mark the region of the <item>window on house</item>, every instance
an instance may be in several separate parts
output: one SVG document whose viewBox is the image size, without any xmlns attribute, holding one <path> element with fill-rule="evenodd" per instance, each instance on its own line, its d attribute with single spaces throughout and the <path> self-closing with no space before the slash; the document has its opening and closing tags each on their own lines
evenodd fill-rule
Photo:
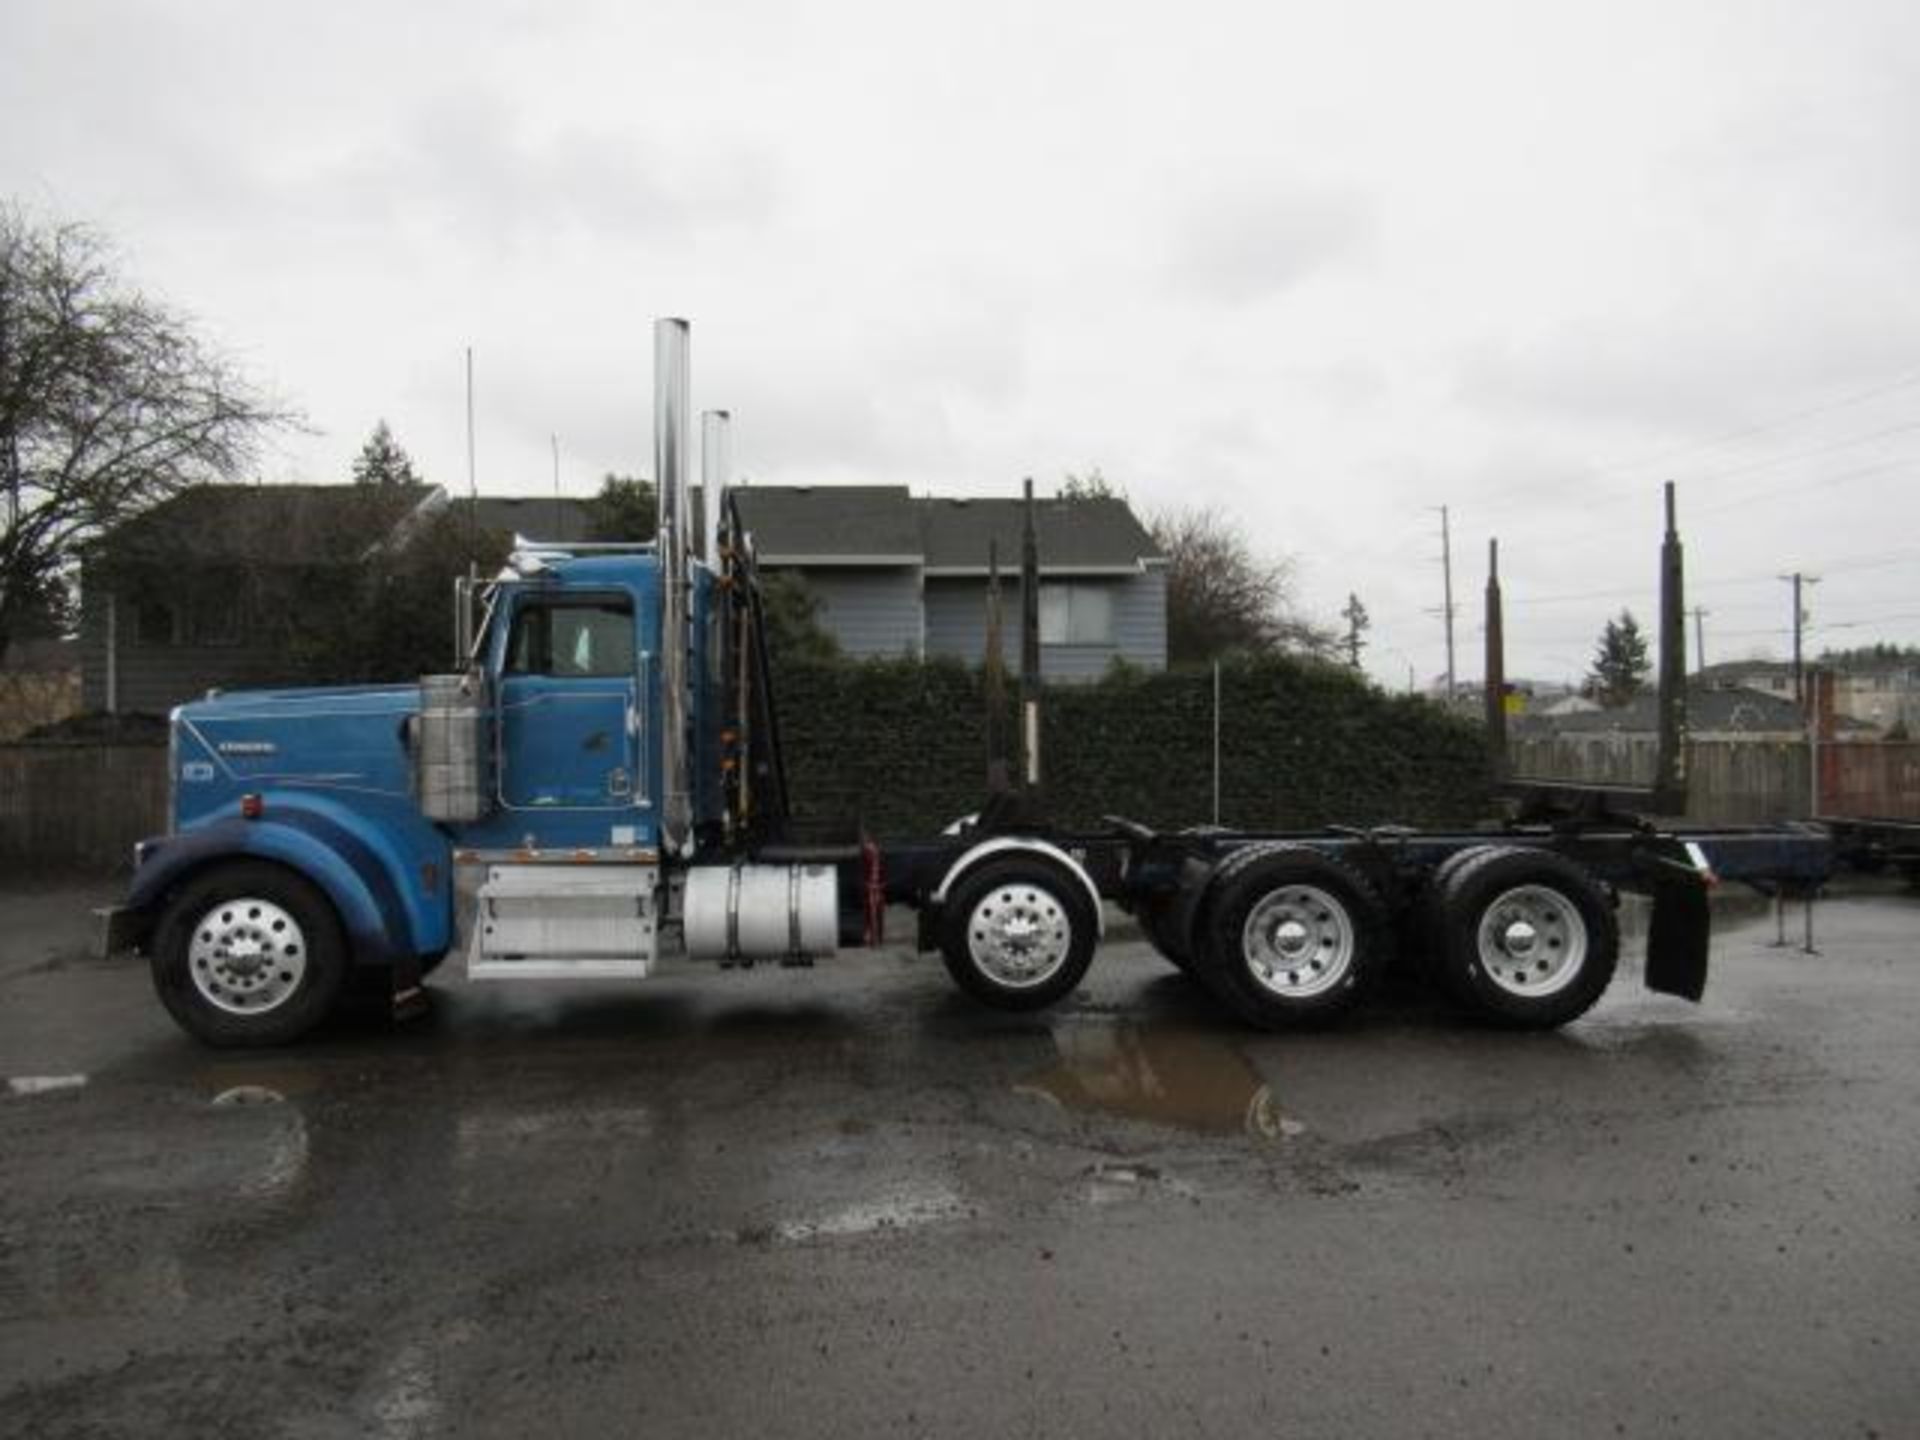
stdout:
<svg viewBox="0 0 1920 1440">
<path fill-rule="evenodd" d="M 194 599 L 186 613 L 185 638 L 187 643 L 213 646 L 238 644 L 242 636 L 242 607 L 235 598 L 217 598 L 209 596 Z"/>
<path fill-rule="evenodd" d="M 1114 642 L 1113 593 L 1109 586 L 1088 584 L 1057 584 L 1040 586 L 1040 637 L 1043 645 L 1111 646 Z"/>
<path fill-rule="evenodd" d="M 144 646 L 171 646 L 177 641 L 177 613 L 174 607 L 161 600 L 145 599 L 136 604 L 136 631 L 138 643 Z"/>
<path fill-rule="evenodd" d="M 632 604 L 623 600 L 583 600 L 539 601 L 521 606 L 515 615 L 508 653 L 508 673 L 569 677 L 608 677 L 633 675 L 636 661 Z"/>
</svg>

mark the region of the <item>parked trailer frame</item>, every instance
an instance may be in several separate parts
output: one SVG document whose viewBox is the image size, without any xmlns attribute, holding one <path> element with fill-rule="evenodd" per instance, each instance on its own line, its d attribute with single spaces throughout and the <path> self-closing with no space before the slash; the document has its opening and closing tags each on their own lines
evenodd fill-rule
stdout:
<svg viewBox="0 0 1920 1440">
<path fill-rule="evenodd" d="M 1864 873 L 1878 873 L 1890 868 L 1899 870 L 1911 884 L 1920 885 L 1920 820 L 1881 818 L 1822 817 L 1818 822 L 1832 837 L 1837 861 Z"/>
<path fill-rule="evenodd" d="M 1163 834 L 1115 817 L 1103 831 L 1051 831 L 1017 823 L 1002 827 L 990 816 L 936 840 L 901 842 L 882 849 L 886 899 L 918 910 L 918 948 L 941 951 L 963 988 L 1007 1009 L 1044 1006 L 1077 982 L 1081 969 L 1062 966 L 1053 985 L 995 986 L 977 954 L 980 927 L 992 924 L 990 901 L 961 884 L 977 868 L 997 865 L 1007 894 L 1029 884 L 1065 913 L 1077 890 L 1135 914 L 1154 947 L 1256 1025 L 1273 1026 L 1330 1018 L 1354 1003 L 1377 974 L 1399 962 L 1416 967 L 1454 998 L 1493 1019 L 1521 1026 L 1561 1025 L 1593 1004 L 1611 977 L 1619 937 L 1612 915 L 1619 892 L 1639 893 L 1653 902 L 1645 977 L 1650 988 L 1698 1000 L 1707 980 L 1711 888 L 1736 881 L 1773 895 L 1812 896 L 1829 876 L 1833 851 L 1824 832 L 1816 826 L 1655 828 L 1622 816 L 1575 824 L 1430 831 L 1396 827 L 1252 832 L 1205 828 Z M 1584 974 L 1554 967 L 1555 926 L 1584 935 Z"/>
</svg>

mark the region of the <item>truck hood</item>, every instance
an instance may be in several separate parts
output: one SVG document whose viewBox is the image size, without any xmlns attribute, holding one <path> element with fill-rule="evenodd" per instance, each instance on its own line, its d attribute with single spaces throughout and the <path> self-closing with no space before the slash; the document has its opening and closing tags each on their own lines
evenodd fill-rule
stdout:
<svg viewBox="0 0 1920 1440">
<path fill-rule="evenodd" d="M 287 785 L 406 796 L 410 789 L 410 764 L 402 729 L 419 705 L 417 685 L 392 685 L 245 691 L 218 695 L 179 707 L 173 714 L 177 792 L 184 821 L 196 811 L 219 806 L 235 790 Z"/>
</svg>

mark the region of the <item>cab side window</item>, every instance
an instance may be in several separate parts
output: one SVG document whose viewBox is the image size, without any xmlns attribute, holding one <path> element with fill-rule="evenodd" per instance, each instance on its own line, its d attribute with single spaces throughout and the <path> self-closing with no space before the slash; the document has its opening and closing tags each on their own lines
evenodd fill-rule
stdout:
<svg viewBox="0 0 1920 1440">
<path fill-rule="evenodd" d="M 635 629 L 630 600 L 554 599 L 525 602 L 516 611 L 508 647 L 507 673 L 562 678 L 600 678 L 632 676 L 636 669 Z"/>
</svg>

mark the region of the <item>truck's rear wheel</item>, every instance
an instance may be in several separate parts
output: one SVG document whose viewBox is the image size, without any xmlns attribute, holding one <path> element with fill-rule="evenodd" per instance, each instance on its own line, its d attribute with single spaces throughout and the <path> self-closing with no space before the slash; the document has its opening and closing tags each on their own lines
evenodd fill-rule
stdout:
<svg viewBox="0 0 1920 1440">
<path fill-rule="evenodd" d="M 1569 1022 L 1593 1007 L 1612 979 L 1618 956 L 1618 926 L 1609 895 L 1587 871 L 1561 854 L 1516 847 L 1493 847 L 1449 874 L 1438 896 L 1443 917 L 1437 964 L 1447 991 L 1480 1016 L 1516 1028 L 1552 1028 Z"/>
<path fill-rule="evenodd" d="M 1350 1009 L 1385 963 L 1391 950 L 1384 906 L 1366 878 L 1347 864 L 1303 846 L 1270 846 L 1219 880 L 1206 910 L 1204 946 L 1198 960 L 1198 973 L 1213 992 L 1242 1018 L 1264 1028 L 1326 1022 Z"/>
<path fill-rule="evenodd" d="M 1092 902 L 1080 884 L 1057 865 L 1041 859 L 1012 857 L 984 863 L 964 876 L 949 891 L 941 913 L 941 948 L 946 967 L 957 985 L 976 1000 L 1005 1010 L 1032 1010 L 1050 1005 L 1072 991 L 1084 976 L 1093 956 L 1098 918 Z"/>
<path fill-rule="evenodd" d="M 1465 998 L 1455 994 L 1447 958 L 1448 914 L 1444 899 L 1450 880 L 1460 869 L 1503 847 L 1485 843 L 1454 851 L 1432 869 L 1417 896 L 1401 917 L 1400 951 L 1420 977 L 1444 998 L 1466 1003 Z"/>
<path fill-rule="evenodd" d="M 156 928 L 150 960 L 156 991 L 178 1023 L 202 1042 L 221 1047 L 282 1045 L 302 1036 L 329 1013 L 343 988 L 347 955 L 338 920 L 326 898 L 311 883 L 276 865 L 244 860 L 223 865 L 195 877 L 171 898 Z"/>
</svg>

